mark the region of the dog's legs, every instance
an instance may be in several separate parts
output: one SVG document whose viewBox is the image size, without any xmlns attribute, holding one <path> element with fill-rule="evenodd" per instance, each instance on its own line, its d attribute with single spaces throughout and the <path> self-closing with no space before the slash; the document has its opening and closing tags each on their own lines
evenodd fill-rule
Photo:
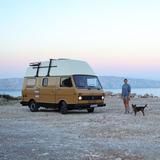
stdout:
<svg viewBox="0 0 160 160">
<path fill-rule="evenodd" d="M 145 116 L 144 110 L 140 111 L 144 114 L 142 115 Z"/>
<path fill-rule="evenodd" d="M 136 113 L 138 112 L 134 111 L 136 117 Z"/>
</svg>

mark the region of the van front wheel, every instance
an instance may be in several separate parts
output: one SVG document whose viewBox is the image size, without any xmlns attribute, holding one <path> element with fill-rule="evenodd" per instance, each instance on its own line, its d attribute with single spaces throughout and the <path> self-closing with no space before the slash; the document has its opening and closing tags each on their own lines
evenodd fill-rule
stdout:
<svg viewBox="0 0 160 160">
<path fill-rule="evenodd" d="M 33 101 L 32 100 L 29 104 L 29 108 L 31 112 L 37 112 L 39 108 L 37 104 Z"/>
<path fill-rule="evenodd" d="M 60 104 L 60 108 L 58 109 L 60 109 L 60 113 L 65 114 L 67 113 L 67 105 L 63 100 Z"/>
<path fill-rule="evenodd" d="M 88 113 L 93 113 L 94 112 L 94 108 L 89 108 L 87 109 Z"/>
</svg>

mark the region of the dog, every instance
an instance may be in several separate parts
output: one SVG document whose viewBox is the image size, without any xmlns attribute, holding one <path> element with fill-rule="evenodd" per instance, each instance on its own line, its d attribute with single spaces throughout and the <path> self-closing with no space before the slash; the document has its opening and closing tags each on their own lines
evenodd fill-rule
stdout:
<svg viewBox="0 0 160 160">
<path fill-rule="evenodd" d="M 136 113 L 141 111 L 143 115 L 144 117 L 145 115 L 144 110 L 148 105 L 147 104 L 143 106 L 137 106 L 136 104 L 132 104 L 132 108 L 135 114 L 136 117 Z"/>
</svg>

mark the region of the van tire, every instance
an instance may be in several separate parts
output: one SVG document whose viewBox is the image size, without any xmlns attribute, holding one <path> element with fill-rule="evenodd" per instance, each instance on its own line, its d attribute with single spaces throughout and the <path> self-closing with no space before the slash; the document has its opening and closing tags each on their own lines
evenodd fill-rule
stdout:
<svg viewBox="0 0 160 160">
<path fill-rule="evenodd" d="M 66 114 L 68 109 L 67 106 L 66 102 L 62 101 L 60 104 L 59 111 L 60 109 L 60 113 L 65 114 Z"/>
<path fill-rule="evenodd" d="M 37 112 L 39 108 L 35 101 L 31 101 L 29 104 L 29 108 L 31 112 Z"/>
<path fill-rule="evenodd" d="M 93 113 L 94 112 L 94 108 L 89 108 L 87 109 L 88 113 Z"/>
</svg>

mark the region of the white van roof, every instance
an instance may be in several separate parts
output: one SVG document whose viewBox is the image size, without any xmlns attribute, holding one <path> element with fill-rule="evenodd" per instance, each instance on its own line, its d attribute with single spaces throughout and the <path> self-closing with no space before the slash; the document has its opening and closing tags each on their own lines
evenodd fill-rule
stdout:
<svg viewBox="0 0 160 160">
<path fill-rule="evenodd" d="M 49 76 L 55 76 L 72 75 L 78 74 L 85 75 L 95 75 L 95 74 L 90 66 L 85 62 L 80 60 L 64 59 L 53 59 L 49 61 L 40 62 L 36 63 L 31 63 L 29 67 L 27 69 L 25 76 L 27 77 L 31 77 L 36 76 L 38 67 L 39 65 L 38 76 L 47 76 L 48 74 L 48 69 L 49 71 Z M 49 70 L 49 66 L 51 66 L 50 68 Z"/>
</svg>

